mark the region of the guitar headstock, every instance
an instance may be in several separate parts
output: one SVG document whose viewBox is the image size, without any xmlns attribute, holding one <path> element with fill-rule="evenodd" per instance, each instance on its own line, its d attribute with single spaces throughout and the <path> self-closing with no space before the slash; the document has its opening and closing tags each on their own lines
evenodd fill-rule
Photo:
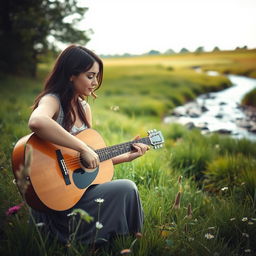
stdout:
<svg viewBox="0 0 256 256">
<path fill-rule="evenodd" d="M 163 136 L 161 132 L 162 131 L 158 131 L 155 129 L 153 130 L 149 130 L 148 132 L 148 136 L 150 140 L 151 144 L 155 150 L 156 149 L 161 148 L 163 146 L 164 140 Z"/>
</svg>

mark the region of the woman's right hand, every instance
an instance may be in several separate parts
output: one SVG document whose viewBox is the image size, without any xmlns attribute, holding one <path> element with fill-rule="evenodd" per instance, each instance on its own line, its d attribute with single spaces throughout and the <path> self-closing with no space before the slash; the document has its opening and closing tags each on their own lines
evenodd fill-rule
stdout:
<svg viewBox="0 0 256 256">
<path fill-rule="evenodd" d="M 81 151 L 80 150 L 80 154 L 82 161 L 82 163 L 86 168 L 93 169 L 97 168 L 99 165 L 99 157 L 96 153 L 96 152 L 91 149 L 88 146 Z"/>
</svg>

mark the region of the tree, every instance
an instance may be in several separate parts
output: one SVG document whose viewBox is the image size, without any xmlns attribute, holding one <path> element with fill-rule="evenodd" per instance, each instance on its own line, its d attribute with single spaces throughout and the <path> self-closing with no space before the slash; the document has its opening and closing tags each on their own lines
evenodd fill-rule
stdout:
<svg viewBox="0 0 256 256">
<path fill-rule="evenodd" d="M 170 49 L 166 50 L 165 54 L 169 55 L 174 54 L 175 54 L 175 51 L 173 49 Z"/>
<path fill-rule="evenodd" d="M 184 48 L 183 47 L 180 51 L 180 53 L 188 53 L 190 51 L 188 49 Z"/>
<path fill-rule="evenodd" d="M 199 54 L 204 52 L 204 47 L 203 46 L 199 46 L 195 51 L 196 54 Z"/>
<path fill-rule="evenodd" d="M 220 48 L 217 46 L 215 46 L 212 51 L 215 52 L 220 51 Z"/>
<path fill-rule="evenodd" d="M 151 50 L 147 53 L 145 54 L 149 55 L 160 55 L 161 53 L 157 50 Z"/>
<path fill-rule="evenodd" d="M 54 47 L 55 43 L 50 43 L 48 39 L 51 37 L 53 42 L 59 41 L 65 43 L 76 43 L 85 44 L 89 41 L 88 32 L 79 30 L 76 26 L 83 17 L 88 8 L 82 7 L 78 7 L 77 0 L 10 0 L 6 1 L 2 1 L 0 12 L 0 40 L 1 44 L 0 51 L 0 72 L 30 75 L 35 76 L 39 55 Z"/>
</svg>

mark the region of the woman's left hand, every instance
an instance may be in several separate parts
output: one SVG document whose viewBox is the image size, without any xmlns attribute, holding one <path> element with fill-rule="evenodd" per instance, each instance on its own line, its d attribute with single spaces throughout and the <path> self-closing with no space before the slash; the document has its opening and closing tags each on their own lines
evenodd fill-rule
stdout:
<svg viewBox="0 0 256 256">
<path fill-rule="evenodd" d="M 127 161 L 131 161 L 145 154 L 150 148 L 148 145 L 141 143 L 136 143 L 132 144 L 132 145 L 134 149 L 134 150 L 129 153 L 128 152 L 128 157 Z M 138 135 L 135 139 L 136 140 L 140 138 Z"/>
</svg>

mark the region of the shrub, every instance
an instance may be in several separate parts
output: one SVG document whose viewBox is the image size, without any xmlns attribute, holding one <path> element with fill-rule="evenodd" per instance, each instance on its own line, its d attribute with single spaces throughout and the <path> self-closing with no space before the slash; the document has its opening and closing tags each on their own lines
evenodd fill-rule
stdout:
<svg viewBox="0 0 256 256">
<path fill-rule="evenodd" d="M 256 160 L 251 157 L 245 157 L 242 155 L 228 155 L 226 156 L 221 156 L 208 164 L 207 169 L 205 172 L 206 179 L 205 180 L 205 189 L 215 192 L 223 190 L 226 188 L 232 191 L 232 190 L 239 194 L 244 194 L 244 192 L 249 193 L 250 196 L 254 198 L 255 194 L 256 182 Z"/>
<path fill-rule="evenodd" d="M 251 107 L 256 107 L 256 88 L 252 90 L 245 95 L 242 100 L 242 104 L 244 105 L 253 106 Z"/>
</svg>

